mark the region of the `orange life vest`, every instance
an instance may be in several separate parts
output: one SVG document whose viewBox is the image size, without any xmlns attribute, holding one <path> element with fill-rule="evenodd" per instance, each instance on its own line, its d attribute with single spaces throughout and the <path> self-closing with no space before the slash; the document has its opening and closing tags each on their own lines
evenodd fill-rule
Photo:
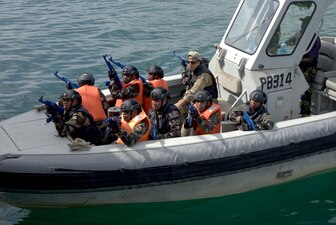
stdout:
<svg viewBox="0 0 336 225">
<path fill-rule="evenodd" d="M 82 101 L 82 106 L 87 109 L 90 114 L 92 115 L 95 122 L 104 120 L 107 118 L 106 115 L 105 110 L 104 110 L 102 101 L 98 88 L 94 86 L 88 85 L 84 85 L 75 90 L 81 95 Z"/>
<path fill-rule="evenodd" d="M 136 78 L 138 79 L 135 79 L 126 84 L 124 83 L 123 82 L 123 87 L 122 89 L 126 88 L 132 85 L 138 84 L 139 88 L 139 94 L 133 99 L 137 100 L 140 105 L 144 104 L 143 103 L 143 84 L 141 79 L 140 78 Z M 117 107 L 121 107 L 121 106 L 125 99 L 117 99 L 115 105 Z"/>
<path fill-rule="evenodd" d="M 207 109 L 202 112 L 199 112 L 200 116 L 204 118 L 209 122 L 210 117 L 217 112 L 219 112 L 220 118 L 219 118 L 221 122 L 221 110 L 219 106 L 219 105 L 212 103 Z M 208 134 L 220 133 L 220 125 L 221 125 L 220 123 L 209 132 L 208 133 L 203 131 L 198 125 L 195 130 L 195 131 L 197 135 Z"/>
<path fill-rule="evenodd" d="M 154 88 L 161 87 L 166 88 L 164 89 L 168 90 L 168 83 L 163 79 L 157 79 L 149 81 L 153 86 Z M 144 96 L 143 99 L 144 103 L 143 101 L 143 108 L 146 113 L 148 113 L 151 107 L 151 100 L 150 96 Z"/>
<path fill-rule="evenodd" d="M 128 122 L 124 121 L 122 117 L 121 124 L 121 129 L 127 132 L 128 136 L 132 132 L 134 127 L 138 124 L 144 120 L 145 120 L 148 129 L 147 130 L 144 135 L 143 134 L 137 142 L 149 140 L 150 128 L 150 121 L 148 117 L 144 111 L 141 112 L 141 113 L 137 115 Z M 119 144 L 123 144 L 123 141 L 119 138 L 118 137 L 117 143 Z"/>
</svg>

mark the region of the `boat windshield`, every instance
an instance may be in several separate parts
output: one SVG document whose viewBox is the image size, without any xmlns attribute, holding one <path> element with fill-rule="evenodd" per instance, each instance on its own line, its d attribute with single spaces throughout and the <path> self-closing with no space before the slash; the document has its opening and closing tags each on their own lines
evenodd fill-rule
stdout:
<svg viewBox="0 0 336 225">
<path fill-rule="evenodd" d="M 277 28 L 267 48 L 267 54 L 271 56 L 288 55 L 293 53 L 303 34 L 306 28 L 310 21 L 311 17 L 314 12 L 316 7 L 315 3 L 309 1 L 306 2 L 302 2 L 298 3 L 298 2 L 290 4 L 280 24 Z"/>
<path fill-rule="evenodd" d="M 233 47 L 245 52 L 249 54 L 253 54 L 256 50 L 268 27 L 279 5 L 279 3 L 275 0 L 261 0 L 251 1 L 247 0 L 243 2 L 241 7 L 235 19 L 225 40 L 226 44 Z"/>
</svg>

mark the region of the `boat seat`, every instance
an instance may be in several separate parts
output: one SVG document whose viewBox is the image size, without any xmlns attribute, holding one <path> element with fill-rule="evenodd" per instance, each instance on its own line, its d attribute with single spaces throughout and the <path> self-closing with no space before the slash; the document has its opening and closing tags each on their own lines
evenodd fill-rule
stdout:
<svg viewBox="0 0 336 225">
<path fill-rule="evenodd" d="M 225 119 L 227 112 L 229 112 L 230 108 L 231 108 L 232 104 L 227 101 L 223 99 L 219 98 L 218 101 L 218 105 L 220 106 L 221 110 L 222 120 L 226 120 Z"/>
<path fill-rule="evenodd" d="M 317 93 L 317 109 L 316 113 L 318 114 L 320 111 L 321 101 L 321 97 L 325 97 L 329 99 L 329 104 L 331 104 L 331 101 L 336 101 L 336 49 L 335 40 L 330 40 L 326 41 L 321 39 L 321 47 L 319 51 L 318 66 L 318 71 L 314 81 L 312 84 L 313 89 L 313 93 Z"/>
<path fill-rule="evenodd" d="M 312 85 L 314 89 L 323 91 L 322 90 L 326 87 L 326 81 L 327 79 L 332 77 L 336 77 L 336 45 L 333 43 L 328 42 L 321 40 L 321 47 L 319 51 L 318 66 L 318 71 L 315 79 Z"/>
<path fill-rule="evenodd" d="M 223 49 L 219 49 L 216 54 L 216 60 L 214 60 L 214 71 L 212 71 L 216 77 L 216 81 L 218 86 L 219 91 L 219 93 L 221 88 L 232 94 L 234 96 L 239 96 L 242 92 L 242 84 L 241 79 L 238 78 L 234 76 L 223 71 L 222 68 L 221 64 L 225 55 L 225 50 Z M 219 97 L 218 99 L 218 103 L 221 109 L 222 114 L 222 118 L 224 121 L 227 113 L 230 109 L 236 99 L 231 99 L 230 97 L 228 101 L 224 99 Z M 231 103 L 230 100 L 231 100 L 233 101 Z"/>
</svg>

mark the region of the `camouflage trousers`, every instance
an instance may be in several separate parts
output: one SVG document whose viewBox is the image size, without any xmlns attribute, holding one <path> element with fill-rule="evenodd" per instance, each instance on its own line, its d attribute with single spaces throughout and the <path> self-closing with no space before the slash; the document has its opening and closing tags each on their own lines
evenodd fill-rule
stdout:
<svg viewBox="0 0 336 225">
<path fill-rule="evenodd" d="M 311 104 L 312 88 L 312 83 L 314 80 L 316 76 L 317 72 L 317 67 L 308 67 L 304 73 L 305 79 L 307 80 L 309 87 L 301 97 L 300 106 L 301 109 L 300 114 L 305 115 L 309 115 L 311 114 L 311 110 L 310 108 Z"/>
</svg>

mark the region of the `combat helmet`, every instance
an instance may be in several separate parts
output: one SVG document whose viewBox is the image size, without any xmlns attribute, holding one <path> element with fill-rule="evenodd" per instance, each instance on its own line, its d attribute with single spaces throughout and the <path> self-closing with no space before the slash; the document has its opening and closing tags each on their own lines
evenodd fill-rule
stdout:
<svg viewBox="0 0 336 225">
<path fill-rule="evenodd" d="M 170 94 L 169 93 L 165 88 L 161 87 L 158 87 L 152 90 L 150 95 L 151 99 L 156 100 L 160 100 L 164 99 L 164 97 L 170 98 Z"/>
<path fill-rule="evenodd" d="M 164 77 L 164 73 L 163 69 L 159 66 L 155 65 L 156 66 L 151 66 L 147 69 L 147 73 L 157 75 L 160 77 L 158 78 L 162 78 Z"/>
<path fill-rule="evenodd" d="M 90 73 L 83 73 L 85 74 L 81 74 L 78 79 L 78 82 L 79 86 L 90 85 L 94 85 L 95 81 L 95 80 L 94 76 Z"/>
<path fill-rule="evenodd" d="M 131 75 L 135 75 L 137 79 L 138 77 L 139 79 L 139 73 L 138 69 L 134 66 L 125 66 L 122 70 L 122 75 L 124 76 Z"/>
<path fill-rule="evenodd" d="M 129 99 L 125 100 L 122 104 L 120 109 L 122 111 L 120 112 L 124 112 L 128 113 L 134 111 L 132 110 L 140 109 L 141 111 L 141 107 L 139 103 L 134 99 Z"/>
<path fill-rule="evenodd" d="M 202 90 L 198 92 L 195 95 L 195 96 L 194 100 L 197 101 L 211 101 L 212 99 L 212 95 L 206 90 Z"/>
<path fill-rule="evenodd" d="M 254 101 L 259 102 L 263 103 L 261 104 L 266 104 L 267 100 L 267 96 L 266 93 L 260 90 L 255 90 L 251 92 L 249 97 Z"/>
<path fill-rule="evenodd" d="M 66 91 L 62 94 L 61 98 L 65 100 L 69 100 L 78 99 L 80 105 L 82 102 L 82 100 L 81 95 L 75 90 L 71 89 Z"/>
</svg>

